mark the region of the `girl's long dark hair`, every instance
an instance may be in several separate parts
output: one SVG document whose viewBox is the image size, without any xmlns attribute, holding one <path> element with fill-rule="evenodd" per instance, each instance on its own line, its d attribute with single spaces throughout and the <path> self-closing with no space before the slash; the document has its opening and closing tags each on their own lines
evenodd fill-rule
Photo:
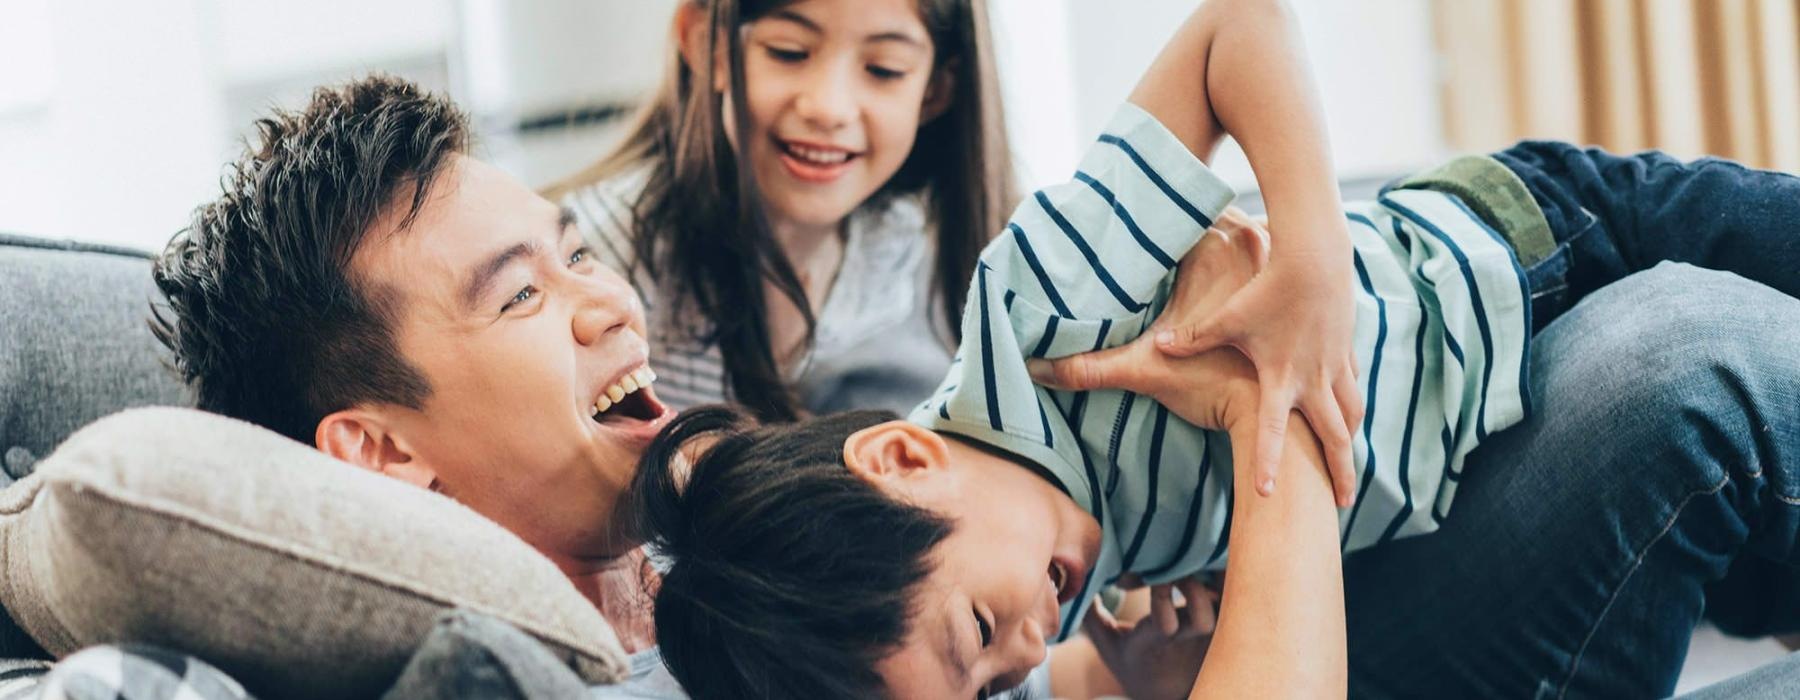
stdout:
<svg viewBox="0 0 1800 700">
<path fill-rule="evenodd" d="M 736 165 L 747 161 L 748 138 L 733 150 L 723 128 L 710 47 L 726 47 L 735 124 L 749 125 L 740 27 L 778 8 L 788 0 L 684 0 L 698 4 L 710 16 L 709 50 L 701 72 L 692 71 L 672 45 L 669 74 L 656 97 L 647 104 L 619 147 L 600 162 L 551 189 L 554 196 L 650 163 L 646 187 L 634 205 L 636 256 L 675 309 L 670 318 L 695 320 L 696 326 L 682 330 L 719 345 L 732 398 L 763 420 L 791 420 L 799 414 L 798 400 L 781 375 L 771 341 L 765 280 L 797 307 L 805 318 L 807 346 L 813 342 L 816 319 L 794 269 L 771 234 L 752 169 Z M 927 196 L 930 225 L 936 230 L 935 297 L 952 333 L 958 333 L 967 289 L 978 254 L 1016 202 L 984 0 L 919 0 L 919 10 L 938 50 L 934 67 L 953 66 L 953 94 L 949 111 L 922 126 L 911 155 L 875 198 L 917 193 Z"/>
</svg>

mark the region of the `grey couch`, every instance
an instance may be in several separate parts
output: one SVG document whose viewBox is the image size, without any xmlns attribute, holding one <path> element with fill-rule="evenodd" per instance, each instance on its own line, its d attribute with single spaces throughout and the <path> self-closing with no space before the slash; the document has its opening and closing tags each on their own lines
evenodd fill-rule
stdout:
<svg viewBox="0 0 1800 700">
<path fill-rule="evenodd" d="M 151 405 L 192 405 L 189 392 L 165 363 L 166 355 L 146 325 L 151 301 L 155 296 L 148 253 L 117 247 L 42 239 L 0 233 L 0 488 L 32 472 L 34 464 L 78 428 L 98 418 L 131 407 Z M 7 616 L 0 615 L 0 658 L 48 658 Z"/>
</svg>

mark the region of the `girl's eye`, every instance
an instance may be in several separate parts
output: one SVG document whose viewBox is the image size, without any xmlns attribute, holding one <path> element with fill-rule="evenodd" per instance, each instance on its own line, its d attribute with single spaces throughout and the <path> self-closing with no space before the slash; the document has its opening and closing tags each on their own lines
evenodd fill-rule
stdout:
<svg viewBox="0 0 1800 700">
<path fill-rule="evenodd" d="M 787 63 L 797 63 L 807 58 L 807 51 L 799 49 L 780 48 L 773 46 L 767 46 L 766 50 L 769 56 L 778 62 Z"/>
<path fill-rule="evenodd" d="M 895 70 L 874 65 L 866 67 L 869 74 L 879 80 L 886 81 L 898 80 L 907 74 L 903 71 Z"/>
<path fill-rule="evenodd" d="M 523 288 L 502 307 L 501 311 L 504 313 L 517 305 L 525 303 L 531 299 L 536 294 L 537 290 L 533 287 L 528 286 Z"/>
<path fill-rule="evenodd" d="M 975 611 L 975 617 L 978 627 L 981 647 L 986 648 L 991 645 L 992 637 L 992 629 L 986 619 L 982 617 L 978 611 Z"/>
</svg>

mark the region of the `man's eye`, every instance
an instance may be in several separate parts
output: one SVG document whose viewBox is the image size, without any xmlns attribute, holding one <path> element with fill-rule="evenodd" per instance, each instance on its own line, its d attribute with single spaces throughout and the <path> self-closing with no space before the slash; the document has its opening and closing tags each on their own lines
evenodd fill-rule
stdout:
<svg viewBox="0 0 1800 700">
<path fill-rule="evenodd" d="M 773 46 L 766 46 L 766 52 L 771 58 L 782 63 L 797 63 L 806 59 L 808 55 L 806 51 L 801 49 L 797 49 L 781 48 Z"/>
<path fill-rule="evenodd" d="M 523 288 L 510 299 L 501 309 L 503 313 L 518 305 L 529 301 L 537 292 L 534 287 L 527 286 Z"/>
</svg>

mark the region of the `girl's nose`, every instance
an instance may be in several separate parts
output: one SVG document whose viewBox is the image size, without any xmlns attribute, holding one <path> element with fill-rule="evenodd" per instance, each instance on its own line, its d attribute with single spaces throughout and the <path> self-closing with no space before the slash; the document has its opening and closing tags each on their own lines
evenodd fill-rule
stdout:
<svg viewBox="0 0 1800 700">
<path fill-rule="evenodd" d="M 814 127 L 826 130 L 841 128 L 852 120 L 855 110 L 855 102 L 851 87 L 843 76 L 843 70 L 820 70 L 796 99 L 796 110 L 801 117 Z"/>
</svg>

